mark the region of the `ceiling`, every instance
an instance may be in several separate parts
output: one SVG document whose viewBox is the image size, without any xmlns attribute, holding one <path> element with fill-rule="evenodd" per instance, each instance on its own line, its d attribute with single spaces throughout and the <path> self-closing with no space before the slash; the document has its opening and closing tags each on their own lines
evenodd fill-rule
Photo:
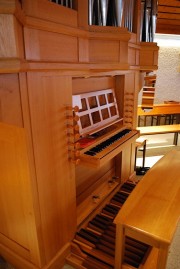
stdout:
<svg viewBox="0 0 180 269">
<path fill-rule="evenodd" d="M 156 33 L 171 34 L 176 34 L 180 35 L 180 0 L 158 0 L 158 9 L 157 22 Z"/>
</svg>

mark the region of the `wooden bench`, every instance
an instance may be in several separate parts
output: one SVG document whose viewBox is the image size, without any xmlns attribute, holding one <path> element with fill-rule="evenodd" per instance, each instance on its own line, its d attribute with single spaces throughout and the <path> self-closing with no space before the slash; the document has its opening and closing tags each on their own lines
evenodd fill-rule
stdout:
<svg viewBox="0 0 180 269">
<path fill-rule="evenodd" d="M 179 205 L 180 195 L 180 151 L 172 150 L 155 164 L 140 181 L 129 197 L 122 207 L 114 221 L 116 225 L 116 262 L 115 269 L 127 268 L 123 262 L 125 235 L 152 246 L 151 252 L 141 268 L 144 269 L 165 269 L 168 255 L 168 251 L 174 236 L 180 216 L 180 209 Z"/>
<path fill-rule="evenodd" d="M 151 119 L 151 125 L 155 125 L 153 123 L 154 119 L 156 119 L 156 125 L 160 125 L 161 119 L 162 117 L 166 117 L 164 118 L 169 120 L 168 121 L 164 120 L 169 124 L 173 123 L 173 119 L 176 118 L 176 122 L 177 124 L 180 123 L 180 104 L 174 103 L 170 104 L 154 104 L 152 109 L 146 110 L 148 109 L 144 110 L 143 111 L 142 106 L 138 106 L 138 126 L 140 126 L 140 121 L 143 117 L 144 119 L 144 126 L 146 126 L 147 122 L 147 118 L 150 117 Z"/>
<path fill-rule="evenodd" d="M 178 141 L 178 134 L 180 131 L 180 124 L 175 124 L 171 125 L 167 125 L 153 126 L 149 126 L 137 127 L 137 131 L 138 129 L 140 132 L 141 137 L 143 135 L 152 135 L 159 134 L 174 133 L 174 139 L 173 144 L 176 145 L 177 145 Z"/>
</svg>

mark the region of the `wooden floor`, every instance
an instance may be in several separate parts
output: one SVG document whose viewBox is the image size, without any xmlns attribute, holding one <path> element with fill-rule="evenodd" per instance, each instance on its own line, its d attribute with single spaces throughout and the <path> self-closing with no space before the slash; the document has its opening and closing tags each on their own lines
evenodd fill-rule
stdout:
<svg viewBox="0 0 180 269">
<path fill-rule="evenodd" d="M 144 139 L 147 139 L 146 155 L 145 162 L 145 166 L 151 167 L 163 156 L 171 150 L 174 149 L 180 150 L 180 142 L 179 140 L 177 146 L 173 145 L 173 139 L 174 135 L 172 134 L 160 134 L 158 135 L 151 135 L 143 136 Z M 136 165 L 138 166 L 142 166 L 142 152 L 140 151 L 138 151 L 137 156 L 137 160 Z"/>
</svg>

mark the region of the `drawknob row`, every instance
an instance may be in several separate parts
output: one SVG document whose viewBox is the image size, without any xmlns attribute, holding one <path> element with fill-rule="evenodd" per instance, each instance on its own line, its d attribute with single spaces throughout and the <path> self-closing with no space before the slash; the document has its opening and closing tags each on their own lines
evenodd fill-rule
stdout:
<svg viewBox="0 0 180 269">
<path fill-rule="evenodd" d="M 134 102 L 134 93 L 130 92 L 126 92 L 124 98 L 124 108 L 125 106 L 124 115 L 124 124 L 128 127 L 132 127 L 133 122 L 133 118 Z"/>
<path fill-rule="evenodd" d="M 76 165 L 78 165 L 80 162 L 80 144 L 78 141 L 80 138 L 78 120 L 79 122 L 79 117 L 76 113 L 79 111 L 79 107 L 77 106 L 73 107 L 71 106 L 67 106 L 66 109 L 67 130 L 68 144 L 68 150 L 69 160 Z"/>
</svg>

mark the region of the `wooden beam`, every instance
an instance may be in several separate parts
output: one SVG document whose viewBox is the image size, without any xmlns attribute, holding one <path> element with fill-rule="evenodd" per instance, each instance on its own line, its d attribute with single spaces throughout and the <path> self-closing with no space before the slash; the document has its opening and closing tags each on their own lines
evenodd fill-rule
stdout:
<svg viewBox="0 0 180 269">
<path fill-rule="evenodd" d="M 180 1 L 174 0 L 168 1 L 170 0 L 159 0 L 158 2 L 158 6 L 164 5 L 164 6 L 179 7 L 180 7 Z"/>
<path fill-rule="evenodd" d="M 180 12 L 179 14 L 173 13 L 158 13 L 158 19 L 164 19 L 175 20 L 179 20 L 180 22 Z"/>
<path fill-rule="evenodd" d="M 173 14 L 180 14 L 180 7 L 172 7 L 168 6 L 158 5 L 158 14 L 162 13 Z"/>
</svg>

